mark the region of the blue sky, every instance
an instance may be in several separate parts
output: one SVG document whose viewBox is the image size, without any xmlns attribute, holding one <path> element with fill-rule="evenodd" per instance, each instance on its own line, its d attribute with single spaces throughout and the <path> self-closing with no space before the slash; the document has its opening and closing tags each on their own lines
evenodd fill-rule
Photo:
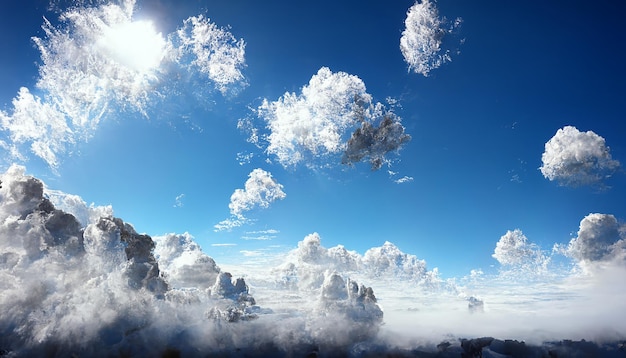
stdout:
<svg viewBox="0 0 626 358">
<path fill-rule="evenodd" d="M 132 21 L 149 20 L 164 38 L 183 26 L 183 20 L 200 14 L 233 36 L 234 41 L 245 41 L 245 62 L 236 67 L 244 78 L 220 85 L 184 56 L 174 63 L 160 62 L 147 90 L 161 92 L 161 98 L 148 97 L 142 115 L 127 96 L 128 87 L 112 87 L 106 113 L 84 138 L 78 135 L 57 153 L 58 164 L 54 167 L 28 148 L 33 140 L 17 143 L 13 136 L 17 129 L 12 101 L 23 86 L 41 98 L 68 83 L 46 82 L 44 89 L 35 85 L 43 77 L 39 70 L 43 60 L 31 37 L 36 36 L 51 44 L 41 28 L 44 16 L 60 29 L 59 14 L 67 10 L 61 1 L 50 11 L 47 2 L 3 3 L 0 7 L 3 53 L 0 57 L 0 103 L 4 118 L 0 133 L 3 170 L 14 162 L 23 164 L 51 188 L 80 195 L 87 203 L 113 206 L 115 214 L 149 235 L 190 232 L 209 255 L 231 261 L 244 260 L 243 252 L 265 249 L 289 250 L 308 234 L 318 232 L 327 248 L 339 244 L 362 253 L 387 241 L 439 268 L 444 277 L 464 276 L 472 269 L 497 269 L 499 263 L 491 256 L 500 237 L 519 227 L 530 241 L 549 252 L 555 243 L 566 244 L 577 235 L 581 220 L 590 213 L 612 214 L 622 223 L 626 218 L 624 205 L 626 177 L 620 165 L 604 165 L 597 171 L 612 175 L 590 184 L 566 185 L 546 178 L 540 169 L 546 144 L 560 129 L 571 125 L 581 132 L 591 131 L 604 139 L 612 160 L 623 163 L 626 157 L 624 114 L 626 110 L 626 53 L 619 48 L 626 40 L 621 18 L 626 6 L 615 2 L 469 2 L 452 0 L 433 3 L 442 22 L 441 56 L 448 49 L 451 60 L 425 74 L 411 71 L 399 47 L 411 1 L 377 2 L 272 2 L 234 1 L 209 2 L 137 1 L 131 16 Z M 298 96 L 322 67 L 359 78 L 373 104 L 380 102 L 394 113 L 412 139 L 384 156 L 391 161 L 375 172 L 366 161 L 350 167 L 341 164 L 341 151 L 328 153 L 285 167 L 263 141 L 258 147 L 246 140 L 250 134 L 237 128 L 241 119 L 268 135 L 269 120 L 256 112 L 264 101 L 280 104 L 286 91 Z M 249 221 L 230 230 L 215 231 L 214 225 L 233 216 L 228 207 L 235 189 L 243 189 L 249 174 L 259 167 L 281 185 L 284 197 L 239 212 Z M 10 155 L 8 146 L 18 143 L 21 156 Z M 561 168 L 559 179 L 583 160 Z M 237 156 L 253 153 L 249 162 L 240 164 Z M 271 240 L 245 240 L 265 235 Z M 344 134 L 344 145 L 355 123 Z M 403 177 L 412 178 L 403 184 L 395 181 Z M 387 98 L 395 99 L 395 107 L 386 103 Z M 585 147 L 589 142 L 571 143 Z M 551 154 L 564 159 L 564 153 Z"/>
</svg>

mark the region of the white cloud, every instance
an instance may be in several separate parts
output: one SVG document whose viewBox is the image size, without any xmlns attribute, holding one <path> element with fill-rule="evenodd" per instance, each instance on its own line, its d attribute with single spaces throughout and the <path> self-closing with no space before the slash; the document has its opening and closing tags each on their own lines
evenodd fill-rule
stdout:
<svg viewBox="0 0 626 358">
<path fill-rule="evenodd" d="M 241 226 L 250 221 L 244 214 L 249 211 L 257 207 L 268 208 L 270 204 L 276 200 L 283 200 L 286 196 L 283 190 L 283 185 L 278 183 L 269 172 L 257 168 L 252 171 L 244 185 L 244 189 L 236 189 L 231 196 L 231 200 L 229 206 L 231 217 L 224 220 L 214 225 L 215 231 L 231 230 L 232 228 Z"/>
<path fill-rule="evenodd" d="M 527 238 L 520 229 L 516 229 L 505 233 L 497 243 L 492 257 L 496 259 L 501 265 L 513 268 L 519 272 L 520 270 L 526 273 L 538 273 L 545 272 L 550 257 L 545 256 L 536 244 L 529 242 Z"/>
<path fill-rule="evenodd" d="M 616 218 L 612 215 L 607 214 L 591 213 L 581 220 L 577 237 L 571 240 L 567 248 L 566 253 L 577 260 L 589 262 L 608 260 L 618 257 L 626 252 L 626 227 L 618 222 Z"/>
<path fill-rule="evenodd" d="M 67 146 L 75 142 L 74 133 L 69 127 L 64 114 L 55 106 L 42 101 L 39 97 L 33 96 L 27 88 L 22 87 L 17 96 L 12 101 L 14 111 L 10 114 L 0 110 L 0 129 L 7 132 L 11 141 L 11 158 L 20 159 L 21 154 L 19 148 L 23 143 L 30 143 L 30 151 L 48 163 L 53 168 L 57 168 L 59 164 L 58 154 L 63 154 Z"/>
<path fill-rule="evenodd" d="M 440 18 L 436 4 L 428 0 L 422 0 L 421 2 L 417 2 L 409 8 L 405 22 L 405 29 L 402 34 L 400 41 L 400 48 L 405 60 L 409 67 L 409 71 L 413 70 L 416 73 L 428 76 L 431 71 L 438 68 L 445 63 L 451 61 L 450 50 L 445 50 L 442 48 L 443 38 L 449 33 L 460 26 L 461 20 L 459 17 L 451 24 L 444 18 Z"/>
<path fill-rule="evenodd" d="M 211 246 L 216 247 L 226 247 L 237 246 L 237 244 L 233 243 L 213 243 L 215 244 L 211 244 Z"/>
<path fill-rule="evenodd" d="M 227 92 L 232 84 L 238 83 L 245 85 L 242 70 L 245 65 L 245 42 L 241 39 L 237 40 L 228 30 L 219 27 L 203 16 L 199 15 L 185 20 L 182 28 L 176 33 L 180 42 L 178 49 L 179 60 L 189 54 L 193 56 L 190 65 L 195 66 L 202 73 L 207 75 L 215 83 L 217 88 L 223 93 Z"/>
<path fill-rule="evenodd" d="M 372 102 L 372 96 L 366 92 L 365 84 L 359 77 L 342 72 L 333 73 L 328 67 L 322 67 L 302 89 L 300 94 L 287 92 L 276 101 L 264 100 L 255 113 L 264 121 L 270 134 L 259 135 L 260 130 L 247 120 L 241 120 L 238 127 L 250 133 L 249 141 L 259 145 L 261 140 L 267 141 L 266 153 L 275 156 L 283 166 L 288 167 L 303 163 L 311 167 L 328 165 L 327 159 L 343 152 L 342 164 L 351 164 L 363 160 L 369 160 L 375 170 L 388 161 L 384 158 L 386 153 L 396 150 L 411 138 L 404 133 L 404 128 L 400 123 L 400 118 L 381 104 Z"/>
<path fill-rule="evenodd" d="M 249 175 L 249 179 L 245 182 L 244 189 L 236 189 L 231 196 L 231 200 L 229 207 L 231 214 L 238 218 L 243 218 L 244 213 L 256 207 L 268 208 L 270 204 L 276 200 L 282 200 L 287 196 L 283 191 L 283 186 L 276 181 L 269 172 L 256 168 Z"/>
<path fill-rule="evenodd" d="M 545 150 L 542 156 L 542 165 L 540 169 L 544 177 L 552 181 L 557 181 L 560 185 L 575 186 L 601 184 L 605 178 L 611 176 L 620 165 L 617 160 L 613 160 L 603 138 L 592 131 L 582 132 L 572 126 L 566 126 L 557 131 L 555 135 L 545 144 Z"/>
<path fill-rule="evenodd" d="M 177 208 L 183 207 L 184 205 L 182 201 L 183 197 L 184 199 L 185 194 L 182 194 L 182 193 L 177 196 L 176 196 L 175 200 L 175 204 L 173 206 Z"/>
<path fill-rule="evenodd" d="M 405 176 L 396 180 L 394 180 L 395 183 L 400 184 L 411 182 L 415 179 L 413 177 Z"/>
<path fill-rule="evenodd" d="M 54 170 L 60 163 L 60 158 L 74 143 L 86 140 L 93 136 L 101 121 L 109 115 L 121 112 L 135 112 L 147 117 L 153 103 L 161 101 L 171 93 L 177 93 L 186 82 L 179 77 L 188 78 L 187 85 L 196 78 L 205 78 L 224 94 L 230 86 L 245 83 L 241 70 L 244 65 L 244 41 L 235 39 L 227 30 L 220 28 L 201 16 L 188 18 L 179 30 L 166 38 L 155 30 L 151 21 L 134 19 L 135 0 L 122 0 L 117 4 L 112 3 L 89 7 L 76 6 L 60 14 L 58 26 L 45 19 L 43 26 L 44 36 L 33 38 L 42 58 L 35 92 L 23 87 L 13 101 L 13 109 L 7 112 L 0 111 L 0 130 L 7 132 L 10 142 L 1 142 L 0 147 L 8 151 L 12 158 L 21 160 L 27 158 L 26 151 L 46 161 Z M 180 71 L 186 71 L 188 75 L 180 76 Z M 177 81 L 167 81 L 176 76 Z"/>
</svg>

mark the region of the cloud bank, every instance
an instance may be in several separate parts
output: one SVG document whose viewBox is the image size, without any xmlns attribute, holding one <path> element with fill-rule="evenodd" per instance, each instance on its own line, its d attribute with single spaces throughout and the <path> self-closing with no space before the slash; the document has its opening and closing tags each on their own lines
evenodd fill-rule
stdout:
<svg viewBox="0 0 626 358">
<path fill-rule="evenodd" d="M 449 49 L 442 48 L 444 37 L 459 27 L 462 19 L 458 18 L 451 24 L 444 18 L 440 18 L 438 10 L 434 2 L 427 0 L 422 0 L 421 2 L 417 2 L 409 8 L 405 22 L 405 28 L 400 39 L 400 48 L 406 62 L 409 70 L 427 77 L 431 71 L 452 60 Z"/>
<path fill-rule="evenodd" d="M 214 226 L 217 231 L 226 230 L 241 225 L 247 221 L 244 213 L 258 207 L 267 208 L 273 201 L 285 199 L 286 195 L 283 190 L 283 185 L 278 183 L 275 179 L 273 179 L 271 173 L 257 167 L 250 173 L 247 181 L 245 182 L 244 189 L 236 189 L 230 199 L 229 207 L 232 217 L 219 223 Z"/>
<path fill-rule="evenodd" d="M 113 216 L 84 216 L 85 226 L 71 213 L 55 208 L 41 180 L 25 175 L 23 167 L 12 166 L 0 179 L 0 290 L 0 352 L 10 356 L 137 356 L 237 354 L 248 356 L 300 355 L 316 352 L 325 356 L 341 350 L 348 354 L 354 345 L 372 339 L 377 333 L 383 317 L 372 289 L 328 272 L 317 291 L 305 296 L 295 306 L 277 306 L 276 311 L 258 306 L 245 281 L 221 270 L 212 258 L 204 254 L 189 234 L 169 234 L 153 238 L 136 232 L 131 225 Z M 81 205 L 82 201 L 56 192 L 54 196 L 78 213 L 94 212 L 98 209 Z"/>
<path fill-rule="evenodd" d="M 552 181 L 557 181 L 560 185 L 576 187 L 586 185 L 602 185 L 603 180 L 609 177 L 619 168 L 620 164 L 617 160 L 613 160 L 603 138 L 592 131 L 581 132 L 573 126 L 565 126 L 557 131 L 555 135 L 545 144 L 545 150 L 542 156 L 542 165 L 540 169 L 544 177 Z"/>
<path fill-rule="evenodd" d="M 55 26 L 45 18 L 42 26 L 45 36 L 32 38 L 42 57 L 35 91 L 23 87 L 12 101 L 13 108 L 7 111 L 0 111 L 0 130 L 5 133 L 7 140 L 0 141 L 0 147 L 5 149 L 13 160 L 26 160 L 29 152 L 42 159 L 54 170 L 60 165 L 60 156 L 66 154 L 78 142 L 86 140 L 94 134 L 101 120 L 111 114 L 127 112 L 148 116 L 154 104 L 163 100 L 172 90 L 171 78 L 176 77 L 178 82 L 197 77 L 203 78 L 224 94 L 233 86 L 246 86 L 242 70 L 245 65 L 245 42 L 201 16 L 189 17 L 177 31 L 167 36 L 157 33 L 150 21 L 133 19 L 135 0 L 124 0 L 117 4 L 103 4 L 91 7 L 74 7 L 59 15 L 59 25 Z"/>
<path fill-rule="evenodd" d="M 266 142 L 265 151 L 276 158 L 284 167 L 292 167 L 302 163 L 310 167 L 322 167 L 333 164 L 339 155 L 343 155 L 341 162 L 345 164 L 352 164 L 364 160 L 368 160 L 375 171 L 388 161 L 385 154 L 398 150 L 402 145 L 410 140 L 410 136 L 406 134 L 398 116 L 381 104 L 372 102 L 372 96 L 366 92 L 365 84 L 359 77 L 342 72 L 332 72 L 328 67 L 322 67 L 301 90 L 300 94 L 287 92 L 276 101 L 264 100 L 255 113 L 270 133 L 264 134 L 262 130 L 248 120 L 240 120 L 240 128 L 248 131 L 250 135 L 249 141 L 261 146 Z"/>
</svg>

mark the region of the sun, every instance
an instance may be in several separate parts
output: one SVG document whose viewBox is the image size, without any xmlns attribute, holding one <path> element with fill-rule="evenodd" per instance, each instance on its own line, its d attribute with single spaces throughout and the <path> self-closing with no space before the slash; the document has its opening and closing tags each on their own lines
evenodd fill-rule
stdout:
<svg viewBox="0 0 626 358">
<path fill-rule="evenodd" d="M 105 29 L 99 43 L 101 47 L 113 60 L 130 69 L 140 72 L 147 72 L 159 67 L 164 57 L 166 48 L 166 42 L 161 33 L 157 33 L 152 22 L 145 20 L 116 24 Z"/>
</svg>

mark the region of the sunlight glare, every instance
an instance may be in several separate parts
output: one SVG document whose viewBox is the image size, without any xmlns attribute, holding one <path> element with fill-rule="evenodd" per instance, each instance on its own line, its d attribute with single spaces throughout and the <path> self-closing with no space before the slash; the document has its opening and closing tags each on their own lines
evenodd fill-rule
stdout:
<svg viewBox="0 0 626 358">
<path fill-rule="evenodd" d="M 156 32 L 153 24 L 149 21 L 133 21 L 106 28 L 100 41 L 100 45 L 108 54 L 113 59 L 119 63 L 129 68 L 139 72 L 146 72 L 155 69 L 160 65 L 165 53 L 166 42 L 161 34 Z"/>
</svg>

